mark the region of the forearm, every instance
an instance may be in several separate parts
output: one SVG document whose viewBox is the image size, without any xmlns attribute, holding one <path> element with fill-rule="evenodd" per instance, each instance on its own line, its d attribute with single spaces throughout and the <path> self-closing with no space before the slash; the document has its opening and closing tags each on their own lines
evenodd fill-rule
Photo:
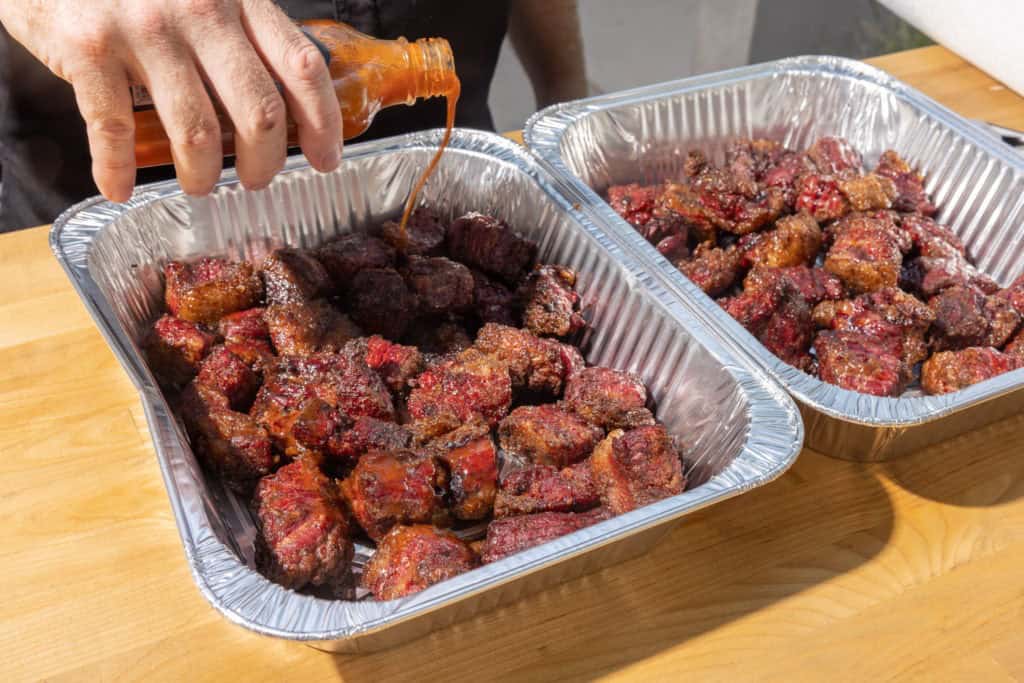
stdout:
<svg viewBox="0 0 1024 683">
<path fill-rule="evenodd" d="M 576 0 L 515 0 L 511 5 L 509 21 L 509 37 L 531 81 L 539 107 L 585 96 L 587 92 L 582 40 Z"/>
</svg>

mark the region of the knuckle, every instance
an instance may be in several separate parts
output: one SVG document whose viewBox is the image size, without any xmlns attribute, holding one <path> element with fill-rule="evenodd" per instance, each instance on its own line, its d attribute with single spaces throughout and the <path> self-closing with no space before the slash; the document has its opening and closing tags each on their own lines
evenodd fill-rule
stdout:
<svg viewBox="0 0 1024 683">
<path fill-rule="evenodd" d="M 183 9 L 189 18 L 210 21 L 218 21 L 227 16 L 229 3 L 224 0 L 184 0 Z"/>
<path fill-rule="evenodd" d="M 140 32 L 145 36 L 152 38 L 162 37 L 168 34 L 171 29 L 170 21 L 162 9 L 154 4 L 146 3 L 140 7 L 137 14 L 134 18 L 134 22 Z"/>
<path fill-rule="evenodd" d="M 261 98 L 257 104 L 249 111 L 245 124 L 249 133 L 257 135 L 263 135 L 271 132 L 285 124 L 285 105 L 279 94 L 276 91 Z"/>
<path fill-rule="evenodd" d="M 109 57 L 113 50 L 112 39 L 112 32 L 102 26 L 89 27 L 76 33 L 67 40 L 76 55 L 76 59 L 89 65 L 100 62 Z"/>
<path fill-rule="evenodd" d="M 285 62 L 288 69 L 293 76 L 306 84 L 319 84 L 323 82 L 327 73 L 326 65 L 320 51 L 308 40 L 300 34 L 288 41 L 285 50 Z"/>
<path fill-rule="evenodd" d="M 219 124 L 215 118 L 204 116 L 190 122 L 182 128 L 176 142 L 182 149 L 190 151 L 200 151 L 207 150 L 219 143 Z"/>
<path fill-rule="evenodd" d="M 88 128 L 91 133 L 101 139 L 112 142 L 121 142 L 132 141 L 134 134 L 134 127 L 133 120 L 129 117 L 110 115 L 102 115 L 89 121 Z"/>
</svg>

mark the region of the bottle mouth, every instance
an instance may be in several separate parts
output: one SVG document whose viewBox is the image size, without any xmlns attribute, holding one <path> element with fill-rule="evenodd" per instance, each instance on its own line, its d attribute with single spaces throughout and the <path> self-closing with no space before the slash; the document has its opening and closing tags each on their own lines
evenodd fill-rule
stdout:
<svg viewBox="0 0 1024 683">
<path fill-rule="evenodd" d="M 455 69 L 454 56 L 449 42 L 443 38 L 425 38 L 417 40 L 414 44 L 419 53 L 420 63 L 418 71 L 420 75 L 419 92 L 419 97 L 426 98 L 447 97 L 458 94 L 460 85 Z"/>
</svg>

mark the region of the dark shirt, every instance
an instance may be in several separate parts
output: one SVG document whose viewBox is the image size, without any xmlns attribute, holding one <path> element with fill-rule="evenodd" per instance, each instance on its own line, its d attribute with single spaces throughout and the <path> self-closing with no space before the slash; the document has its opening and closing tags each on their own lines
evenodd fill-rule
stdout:
<svg viewBox="0 0 1024 683">
<path fill-rule="evenodd" d="M 0 28 L 0 232 L 48 223 L 70 205 L 98 192 L 92 179 L 85 127 L 76 108 L 72 88 L 49 72 Z M 365 33 L 389 40 L 403 35 L 411 40 L 432 36 L 442 36 L 451 43 L 462 88 L 456 119 L 457 126 L 493 130 L 493 121 L 487 103 L 492 78 L 507 25 L 509 0 L 276 0 L 296 20 L 326 18 L 347 23 Z M 445 114 L 443 99 L 423 101 L 411 107 L 395 107 L 381 111 L 368 131 L 358 141 L 443 126 Z M 173 176 L 173 169 L 141 169 L 136 182 L 143 183 Z"/>
</svg>

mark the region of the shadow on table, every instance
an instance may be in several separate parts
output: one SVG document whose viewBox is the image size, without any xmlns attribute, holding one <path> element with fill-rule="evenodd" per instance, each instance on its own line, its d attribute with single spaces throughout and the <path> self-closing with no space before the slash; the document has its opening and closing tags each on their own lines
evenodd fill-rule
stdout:
<svg viewBox="0 0 1024 683">
<path fill-rule="evenodd" d="M 570 582 L 452 626 L 392 650 L 364 655 L 336 655 L 335 661 L 340 677 L 347 681 L 414 680 L 448 680 L 510 678 L 531 680 L 588 678 L 620 668 L 701 635 L 862 565 L 883 550 L 891 534 L 894 516 L 888 495 L 874 475 L 861 465 L 805 452 L 791 471 L 773 483 L 690 516 L 647 555 Z"/>
<path fill-rule="evenodd" d="M 1024 413 L 970 432 L 917 453 L 880 464 L 877 471 L 899 486 L 919 496 L 946 504 L 964 507 L 985 507 L 1013 501 L 1024 495 Z"/>
</svg>

